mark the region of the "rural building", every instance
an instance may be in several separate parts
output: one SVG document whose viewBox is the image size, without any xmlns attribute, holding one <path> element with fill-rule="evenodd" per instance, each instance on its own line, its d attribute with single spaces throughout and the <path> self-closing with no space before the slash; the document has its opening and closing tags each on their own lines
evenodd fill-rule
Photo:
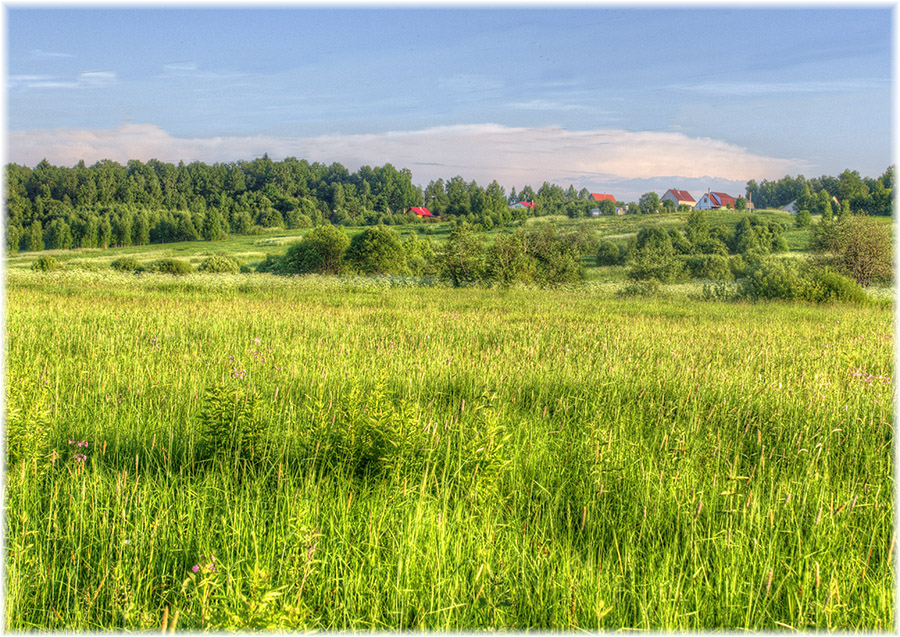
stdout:
<svg viewBox="0 0 900 637">
<path fill-rule="evenodd" d="M 616 201 L 614 196 L 610 194 L 591 193 L 591 197 L 596 201 L 611 200 L 615 205 Z"/>
<path fill-rule="evenodd" d="M 797 205 L 797 199 L 795 199 L 785 206 L 780 209 L 787 211 L 792 214 L 799 212 L 799 208 Z"/>
<path fill-rule="evenodd" d="M 411 207 L 407 210 L 407 214 L 414 214 L 421 218 L 423 217 L 430 218 L 436 218 L 427 208 L 423 207 Z"/>
<path fill-rule="evenodd" d="M 510 208 L 515 209 L 520 209 L 524 208 L 535 209 L 535 202 L 530 202 L 520 201 L 510 206 Z"/>
<path fill-rule="evenodd" d="M 697 203 L 692 195 L 685 190 L 669 189 L 660 199 L 660 201 L 671 201 L 675 204 L 676 208 L 681 205 L 686 205 L 694 209 Z"/>
<path fill-rule="evenodd" d="M 716 192 L 708 192 L 702 196 L 700 200 L 696 204 L 695 208 L 699 210 L 708 210 L 728 207 L 735 208 L 736 199 L 726 193 Z"/>
</svg>

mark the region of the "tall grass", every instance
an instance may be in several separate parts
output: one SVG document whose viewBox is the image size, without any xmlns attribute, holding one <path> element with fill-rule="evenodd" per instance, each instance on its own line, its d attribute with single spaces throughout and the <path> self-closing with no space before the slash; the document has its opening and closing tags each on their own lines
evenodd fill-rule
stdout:
<svg viewBox="0 0 900 637">
<path fill-rule="evenodd" d="M 31 389 L 8 397 L 8 410 L 38 402 L 48 412 L 49 455 L 13 460 L 7 472 L 6 629 L 375 629 L 826 629 L 893 629 L 892 315 L 891 308 L 699 302 L 687 299 L 623 299 L 588 288 L 570 291 L 410 289 L 327 280 L 250 276 L 172 278 L 110 274 L 9 272 L 7 296 L 7 375 Z M 223 434 L 229 424 L 263 436 L 251 453 L 235 453 L 243 438 Z"/>
</svg>

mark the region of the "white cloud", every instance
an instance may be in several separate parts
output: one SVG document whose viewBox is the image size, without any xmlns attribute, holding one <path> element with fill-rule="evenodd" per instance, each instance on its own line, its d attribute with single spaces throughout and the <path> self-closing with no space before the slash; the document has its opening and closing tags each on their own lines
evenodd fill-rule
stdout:
<svg viewBox="0 0 900 637">
<path fill-rule="evenodd" d="M 143 160 L 225 162 L 251 158 L 267 153 L 274 158 L 292 156 L 325 163 L 340 162 L 353 171 L 361 165 L 391 164 L 411 169 L 415 181 L 422 185 L 433 179 L 460 176 L 486 184 L 494 179 L 506 186 L 539 185 L 544 181 L 581 184 L 585 186 L 654 180 L 663 176 L 730 181 L 775 179 L 805 168 L 801 161 L 763 156 L 719 140 L 689 137 L 679 132 L 632 131 L 613 129 L 570 131 L 559 127 L 515 128 L 494 124 L 460 125 L 376 134 L 335 135 L 301 138 L 287 138 L 260 136 L 197 138 L 176 138 L 154 124 L 124 124 L 112 130 L 47 130 L 13 131 L 8 135 L 9 161 L 33 166 L 44 157 L 56 165 L 73 165 L 82 159 L 89 164 L 105 158 L 125 163 L 129 158 Z"/>
<path fill-rule="evenodd" d="M 58 52 L 49 52 L 38 49 L 34 49 L 30 51 L 32 58 L 43 60 L 50 59 L 60 59 L 75 58 L 73 54 Z"/>
<path fill-rule="evenodd" d="M 20 88 L 29 89 L 74 89 L 106 87 L 114 84 L 117 80 L 116 73 L 107 71 L 91 71 L 81 73 L 73 79 L 67 79 L 49 75 L 9 75 L 7 84 L 10 89 Z"/>
</svg>

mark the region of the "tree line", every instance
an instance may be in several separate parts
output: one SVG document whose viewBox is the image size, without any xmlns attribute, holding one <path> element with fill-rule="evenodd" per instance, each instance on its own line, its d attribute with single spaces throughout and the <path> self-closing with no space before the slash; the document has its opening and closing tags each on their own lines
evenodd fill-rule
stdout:
<svg viewBox="0 0 900 637">
<path fill-rule="evenodd" d="M 268 228 L 303 228 L 329 223 L 335 225 L 392 225 L 421 222 L 413 215 L 405 214 L 410 206 L 426 206 L 435 215 L 451 221 L 458 218 L 485 228 L 536 215 L 561 213 L 568 202 L 577 200 L 580 211 L 588 209 L 590 193 L 585 189 L 578 193 L 546 182 L 536 191 L 529 186 L 508 192 L 495 181 L 485 187 L 457 176 L 449 180 L 432 180 L 424 189 L 413 184 L 411 171 L 386 164 L 380 167 L 364 166 L 352 173 L 338 162 L 329 165 L 292 158 L 274 161 L 266 155 L 251 161 L 215 164 L 129 160 L 125 165 L 106 159 L 87 167 L 83 161 L 71 168 L 55 166 L 43 159 L 34 169 L 15 164 L 6 165 L 7 248 L 10 252 L 61 248 L 126 246 L 189 240 L 219 240 L 230 234 L 257 234 Z M 519 200 L 540 202 L 533 208 L 509 208 Z"/>
<path fill-rule="evenodd" d="M 610 201 L 595 202 L 588 189 L 565 188 L 545 181 L 536 191 L 529 185 L 507 192 L 495 179 L 486 187 L 460 177 L 432 180 L 423 189 L 413 184 L 411 171 L 386 164 L 380 167 L 364 166 L 352 173 L 338 162 L 329 165 L 292 158 L 274 161 L 266 155 L 255 160 L 213 164 L 130 160 L 124 165 L 106 159 L 87 167 L 83 161 L 71 168 L 54 166 L 44 159 L 32 169 L 15 163 L 6 166 L 7 251 L 125 246 L 192 240 L 221 240 L 229 234 L 259 234 L 267 228 L 302 228 L 323 225 L 392 225 L 423 222 L 414 215 L 404 214 L 410 206 L 424 206 L 444 220 L 465 222 L 486 230 L 537 215 L 566 215 L 572 218 L 587 217 L 595 207 L 603 214 L 614 214 L 617 205 Z M 798 199 L 798 207 L 818 214 L 846 213 L 891 214 L 892 166 L 878 179 L 861 178 L 858 172 L 848 170 L 838 176 L 807 180 L 788 176 L 775 182 L 748 182 L 747 194 L 758 207 L 779 207 Z M 652 214 L 676 211 L 652 192 L 624 205 L 628 213 Z M 519 201 L 534 202 L 535 207 L 510 207 Z"/>
<path fill-rule="evenodd" d="M 786 176 L 779 180 L 758 182 L 750 180 L 746 187 L 746 193 L 757 208 L 780 208 L 795 202 L 796 210 L 807 210 L 814 214 L 839 214 L 842 208 L 854 214 L 893 215 L 893 200 L 892 195 L 894 166 L 890 166 L 879 178 L 861 177 L 858 171 L 845 170 L 836 177 L 829 176 L 807 179 L 801 175 L 796 177 Z"/>
</svg>

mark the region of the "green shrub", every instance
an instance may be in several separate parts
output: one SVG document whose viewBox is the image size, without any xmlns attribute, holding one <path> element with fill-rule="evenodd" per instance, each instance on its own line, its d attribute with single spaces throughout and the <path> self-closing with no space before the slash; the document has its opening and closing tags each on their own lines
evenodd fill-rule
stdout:
<svg viewBox="0 0 900 637">
<path fill-rule="evenodd" d="M 406 272 L 406 255 L 399 234 L 396 230 L 382 225 L 370 227 L 353 237 L 346 251 L 346 260 L 351 267 L 364 274 L 400 274 Z"/>
<path fill-rule="evenodd" d="M 279 255 L 267 254 L 265 259 L 256 265 L 256 271 L 259 272 L 277 274 L 287 274 L 284 261 L 284 257 Z"/>
<path fill-rule="evenodd" d="M 733 279 L 734 275 L 729 265 L 729 258 L 718 254 L 695 255 L 687 259 L 687 265 L 693 278 L 712 280 L 729 281 Z"/>
<path fill-rule="evenodd" d="M 598 247 L 596 258 L 596 264 L 599 266 L 607 266 L 617 265 L 621 264 L 622 254 L 618 244 L 608 240 L 601 240 Z"/>
<path fill-rule="evenodd" d="M 862 288 L 850 278 L 828 269 L 808 265 L 802 266 L 792 261 L 769 259 L 760 262 L 750 267 L 746 278 L 741 281 L 740 296 L 752 299 L 768 299 L 801 300 L 819 303 L 835 301 L 864 303 L 868 300 Z"/>
<path fill-rule="evenodd" d="M 343 228 L 327 224 L 313 229 L 300 241 L 291 245 L 284 256 L 283 261 L 280 267 L 281 273 L 290 274 L 305 274 L 309 273 L 328 274 L 340 274 L 344 268 L 344 256 L 350 241 Z"/>
<path fill-rule="evenodd" d="M 739 254 L 729 257 L 728 262 L 730 270 L 735 278 L 740 278 L 746 275 L 747 267 L 747 263 L 742 255 Z"/>
<path fill-rule="evenodd" d="M 661 285 L 660 281 L 656 279 L 651 278 L 647 279 L 630 281 L 621 289 L 617 293 L 618 296 L 627 298 L 632 297 L 648 297 L 657 295 L 660 291 Z"/>
<path fill-rule="evenodd" d="M 178 276 L 189 274 L 195 271 L 193 267 L 188 261 L 172 258 L 165 258 L 152 262 L 147 268 L 148 271 L 156 273 L 172 274 Z"/>
<path fill-rule="evenodd" d="M 144 266 L 133 256 L 124 256 L 115 260 L 110 264 L 112 268 L 118 271 L 139 272 L 144 270 Z"/>
<path fill-rule="evenodd" d="M 768 259 L 760 261 L 755 265 L 750 267 L 746 277 L 741 282 L 741 295 L 754 300 L 765 299 L 776 299 L 791 300 L 804 298 L 806 283 L 802 278 L 795 264 L 781 259 Z"/>
<path fill-rule="evenodd" d="M 809 267 L 806 274 L 809 283 L 807 296 L 809 300 L 820 302 L 840 301 L 844 302 L 863 303 L 868 302 L 868 298 L 863 288 L 852 279 L 828 268 Z"/>
<path fill-rule="evenodd" d="M 220 256 L 211 256 L 204 260 L 198 268 L 198 272 L 213 273 L 222 273 L 235 274 L 240 272 L 240 264 L 234 259 L 230 257 Z"/>
<path fill-rule="evenodd" d="M 62 266 L 54 257 L 47 255 L 43 255 L 32 263 L 31 268 L 33 271 L 48 272 L 63 268 Z"/>
</svg>

